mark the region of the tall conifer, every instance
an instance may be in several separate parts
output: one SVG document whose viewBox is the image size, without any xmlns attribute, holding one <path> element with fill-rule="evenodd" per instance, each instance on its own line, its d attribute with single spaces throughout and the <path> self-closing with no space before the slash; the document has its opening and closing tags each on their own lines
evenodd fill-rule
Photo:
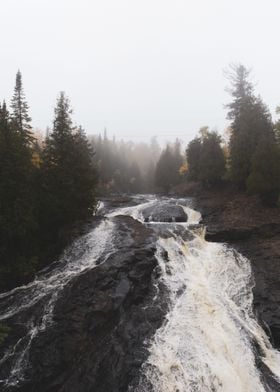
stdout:
<svg viewBox="0 0 280 392">
<path fill-rule="evenodd" d="M 11 108 L 12 110 L 11 117 L 13 121 L 13 125 L 20 134 L 25 144 L 29 144 L 33 141 L 32 132 L 32 128 L 30 124 L 31 118 L 28 113 L 29 107 L 26 100 L 25 95 L 23 88 L 22 81 L 22 75 L 19 70 L 16 75 L 16 81 L 14 90 L 14 94 L 11 101 Z"/>
<path fill-rule="evenodd" d="M 229 76 L 231 87 L 229 90 L 233 98 L 231 103 L 227 105 L 228 111 L 228 117 L 231 121 L 231 127 L 232 131 L 229 145 L 230 153 L 230 176 L 233 181 L 238 184 L 241 188 L 245 188 L 247 179 L 251 171 L 252 158 L 259 143 L 265 138 L 273 139 L 273 127 L 270 114 L 267 108 L 262 101 L 260 97 L 255 96 L 253 83 L 250 80 L 250 71 L 246 69 L 243 65 L 232 66 L 232 71 Z"/>
</svg>

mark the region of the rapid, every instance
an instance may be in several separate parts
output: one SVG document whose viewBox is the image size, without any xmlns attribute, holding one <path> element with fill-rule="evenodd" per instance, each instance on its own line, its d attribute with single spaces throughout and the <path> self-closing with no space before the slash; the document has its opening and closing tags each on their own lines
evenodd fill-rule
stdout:
<svg viewBox="0 0 280 392">
<path fill-rule="evenodd" d="M 107 208 L 105 203 L 101 204 L 98 214 L 106 217 L 88 233 L 77 240 L 67 249 L 59 260 L 47 269 L 41 272 L 35 280 L 29 284 L 0 295 L 0 323 L 12 321 L 26 326 L 26 331 L 16 343 L 0 354 L 0 367 L 4 376 L 0 381 L 1 390 L 18 384 L 25 378 L 25 371 L 29 365 L 28 356 L 33 339 L 53 324 L 52 315 L 57 300 L 65 288 L 75 277 L 104 263 L 116 248 L 115 239 L 117 235 L 114 220 L 114 216 L 127 215 L 149 227 L 157 234 L 156 257 L 160 273 L 156 285 L 163 285 L 168 293 L 168 310 L 163 323 L 152 338 L 147 343 L 149 350 L 148 359 L 141 365 L 138 385 L 127 387 L 130 392 L 219 392 L 256 392 L 280 390 L 280 353 L 273 348 L 268 337 L 254 315 L 252 290 L 254 281 L 249 260 L 232 248 L 225 244 L 212 243 L 205 241 L 205 229 L 200 223 L 201 215 L 193 209 L 191 199 L 158 198 L 151 196 L 135 196 L 132 205 L 119 208 Z M 164 219 L 169 206 L 178 206 L 188 218 L 185 223 L 172 218 Z M 152 215 L 147 217 L 147 211 L 152 211 L 156 206 L 159 211 L 159 219 Z M 273 388 L 263 373 L 264 367 L 274 381 Z"/>
</svg>

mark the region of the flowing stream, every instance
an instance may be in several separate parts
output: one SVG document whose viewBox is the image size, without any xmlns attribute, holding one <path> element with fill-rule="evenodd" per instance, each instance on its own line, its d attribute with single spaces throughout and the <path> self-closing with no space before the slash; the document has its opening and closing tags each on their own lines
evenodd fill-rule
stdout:
<svg viewBox="0 0 280 392">
<path fill-rule="evenodd" d="M 150 345 L 150 356 L 142 368 L 142 376 L 137 392 L 149 391 L 160 392 L 202 392 L 215 391 L 238 392 L 253 392 L 270 391 L 256 365 L 256 355 L 270 369 L 276 383 L 280 382 L 280 353 L 272 347 L 264 331 L 257 322 L 253 313 L 253 283 L 250 262 L 236 251 L 224 244 L 210 243 L 204 240 L 205 230 L 197 225 L 201 219 L 200 214 L 186 205 L 181 205 L 188 217 L 188 223 L 148 223 L 157 227 L 162 226 L 157 244 L 157 259 L 161 269 L 161 280 L 169 290 L 170 308 L 163 326 L 159 329 Z M 116 211 L 112 214 L 127 214 L 143 222 L 142 211 L 153 204 L 153 201 L 138 206 Z M 179 204 L 187 201 L 170 199 L 172 203 Z"/>
<path fill-rule="evenodd" d="M 267 365 L 278 380 L 280 376 L 280 356 L 278 351 L 273 350 L 265 333 L 255 320 L 252 311 L 252 291 L 251 270 L 249 261 L 236 252 L 223 245 L 205 242 L 202 234 L 196 234 L 192 240 L 185 241 L 171 230 L 171 237 L 158 239 L 157 256 L 162 272 L 162 279 L 170 291 L 170 310 L 163 325 L 157 332 L 150 349 L 150 356 L 143 368 L 145 376 L 155 392 L 212 391 L 252 392 L 266 390 L 261 380 L 261 375 L 257 369 L 254 346 L 256 342 L 261 349 L 263 362 Z"/>
<path fill-rule="evenodd" d="M 85 271 L 96 267 L 97 261 L 101 262 L 105 262 L 114 249 L 114 223 L 108 220 L 102 222 L 88 234 L 83 236 L 76 241 L 65 251 L 60 260 L 49 268 L 43 271 L 34 281 L 27 285 L 16 288 L 6 293 L 0 294 L 0 323 L 11 320 L 17 324 L 24 324 L 26 327 L 26 332 L 17 340 L 16 344 L 6 350 L 0 358 L 0 368 L 8 367 L 7 378 L 0 380 L 0 386 L 14 386 L 24 379 L 25 370 L 28 365 L 28 355 L 33 340 L 39 333 L 44 331 L 52 322 L 52 317 L 55 304 L 60 293 L 66 285 L 68 283 L 77 276 Z"/>
<path fill-rule="evenodd" d="M 240 254 L 224 244 L 210 243 L 204 240 L 204 228 L 199 225 L 200 214 L 192 209 L 189 201 L 185 199 L 155 198 L 151 196 L 144 198 L 134 198 L 137 205 L 109 210 L 102 204 L 102 212 L 108 217 L 89 233 L 76 241 L 64 254 L 59 261 L 41 273 L 34 282 L 0 295 L 0 323 L 12 320 L 26 325 L 26 333 L 18 339 L 17 343 L 0 355 L 0 367 L 7 367 L 7 377 L 0 380 L 2 386 L 16 385 L 24 378 L 25 370 L 28 365 L 28 355 L 33 338 L 52 324 L 52 315 L 56 300 L 65 286 L 79 274 L 105 261 L 114 250 L 114 217 L 118 215 L 128 215 L 154 229 L 158 234 L 156 257 L 161 271 L 158 284 L 164 284 L 169 294 L 169 309 L 163 324 L 149 343 L 149 356 L 146 362 L 142 365 L 139 386 L 128 389 L 137 392 L 206 392 L 210 391 L 239 392 L 251 392 L 274 391 L 266 382 L 256 361 L 261 361 L 269 370 L 277 385 L 280 381 L 280 353 L 272 347 L 264 331 L 255 319 L 252 308 L 253 299 L 252 290 L 253 284 L 250 262 Z M 187 223 L 153 221 L 144 217 L 144 212 L 163 203 L 163 213 L 167 204 L 181 206 L 188 217 Z"/>
</svg>

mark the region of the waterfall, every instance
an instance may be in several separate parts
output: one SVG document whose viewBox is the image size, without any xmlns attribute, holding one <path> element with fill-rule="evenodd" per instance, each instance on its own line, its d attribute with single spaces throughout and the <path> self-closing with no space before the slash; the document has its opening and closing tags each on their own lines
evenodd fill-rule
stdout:
<svg viewBox="0 0 280 392">
<path fill-rule="evenodd" d="M 105 262 L 114 249 L 114 222 L 107 220 L 101 222 L 98 226 L 88 233 L 77 240 L 67 249 L 58 262 L 41 272 L 39 276 L 32 282 L 27 285 L 22 286 L 5 293 L 0 294 L 0 322 L 5 322 L 11 320 L 25 324 L 27 331 L 23 337 L 19 338 L 15 345 L 11 346 L 4 352 L 0 358 L 0 367 L 9 367 L 9 373 L 7 378 L 0 380 L 0 385 L 17 385 L 20 381 L 24 379 L 24 373 L 25 369 L 28 365 L 28 355 L 33 340 L 39 333 L 44 331 L 52 322 L 52 316 L 56 301 L 65 286 L 73 279 L 81 273 L 89 269 L 95 268 L 98 262 Z"/>
<path fill-rule="evenodd" d="M 159 198 L 138 196 L 134 200 L 136 205 L 107 210 L 106 203 L 100 204 L 99 215 L 107 213 L 96 227 L 73 243 L 65 252 L 59 260 L 41 272 L 33 282 L 0 295 L 0 323 L 26 325 L 26 332 L 0 354 L 0 387 L 18 386 L 23 379 L 29 364 L 29 354 L 34 337 L 40 338 L 40 333 L 53 324 L 53 315 L 56 303 L 65 288 L 74 278 L 106 261 L 117 248 L 117 232 L 114 217 L 121 215 L 127 215 L 151 228 L 157 234 L 156 255 L 158 265 L 157 280 L 153 283 L 158 287 L 164 287 L 168 295 L 168 307 L 165 319 L 151 340 L 146 342 L 145 346 L 149 347 L 149 356 L 140 369 L 138 386 L 129 387 L 130 392 L 259 392 L 275 390 L 271 389 L 262 373 L 259 362 L 268 369 L 277 384 L 280 385 L 280 353 L 272 347 L 267 335 L 257 321 L 253 312 L 253 296 L 252 291 L 254 283 L 249 260 L 232 248 L 224 244 L 210 243 L 205 240 L 205 228 L 199 224 L 201 218 L 200 213 L 191 208 L 191 201 L 186 199 Z M 173 208 L 177 205 L 188 217 L 187 222 L 176 222 L 172 219 L 161 221 L 147 217 L 147 212 L 156 207 L 159 214 L 163 214 L 169 205 Z"/>
<path fill-rule="evenodd" d="M 164 323 L 150 343 L 150 356 L 143 366 L 140 384 L 136 392 L 150 391 L 159 392 L 207 392 L 211 391 L 236 392 L 259 392 L 271 389 L 262 383 L 262 377 L 256 365 L 256 345 L 260 348 L 263 363 L 268 367 L 278 382 L 280 381 L 280 353 L 273 349 L 263 329 L 258 324 L 252 311 L 253 297 L 252 291 L 253 283 L 250 262 L 236 251 L 223 244 L 209 243 L 204 240 L 204 230 L 194 231 L 189 229 L 191 223 L 199 223 L 199 214 L 190 208 L 185 206 L 190 221 L 186 224 L 181 224 L 178 235 L 178 224 L 168 228 L 168 232 L 157 242 L 157 257 L 161 270 L 161 281 L 169 290 L 170 308 Z"/>
</svg>

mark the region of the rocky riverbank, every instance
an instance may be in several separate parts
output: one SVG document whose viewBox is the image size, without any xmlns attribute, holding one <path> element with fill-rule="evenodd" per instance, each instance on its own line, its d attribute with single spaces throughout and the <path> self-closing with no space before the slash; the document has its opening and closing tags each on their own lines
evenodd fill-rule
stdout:
<svg viewBox="0 0 280 392">
<path fill-rule="evenodd" d="M 57 299 L 53 312 L 53 323 L 34 337 L 28 356 L 29 365 L 25 369 L 24 380 L 0 390 L 11 391 L 68 391 L 97 391 L 101 392 L 116 391 L 127 391 L 129 386 L 137 383 L 139 368 L 148 356 L 147 343 L 162 323 L 167 310 L 167 302 L 165 303 L 165 289 L 158 284 L 156 288 L 154 283 L 159 273 L 155 256 L 155 245 L 156 241 L 154 232 L 128 216 L 113 217 L 115 250 L 106 258 L 98 260 L 96 268 L 85 270 L 65 286 Z M 26 333 L 22 322 L 33 314 L 35 318 L 39 314 L 41 303 L 29 308 L 9 320 L 10 333 L 0 349 L 5 351 Z M 11 356 L 11 361 L 6 361 L 0 372 L 0 379 L 5 379 L 13 362 Z M 98 218 L 99 222 L 106 221 L 106 218 Z"/>
<path fill-rule="evenodd" d="M 42 272 L 33 283 L 0 296 L 0 309 L 6 330 L 0 342 L 1 363 L 0 372 L 0 390 L 11 392 L 92 391 L 106 392 L 110 391 L 123 392 L 139 390 L 140 367 L 148 357 L 148 345 L 155 333 L 162 325 L 170 304 L 170 288 L 160 277 L 161 270 L 155 253 L 158 234 L 167 239 L 166 228 L 176 222 L 195 222 L 180 205 L 184 200 L 162 197 L 157 201 L 152 197 L 138 196 L 134 198 L 123 197 L 104 200 L 100 205 L 99 216 L 94 217 L 85 234 L 72 244 L 61 259 Z M 279 313 L 280 293 L 279 283 L 280 275 L 280 223 L 279 210 L 264 208 L 257 199 L 224 191 L 217 194 L 202 192 L 195 199 L 186 201 L 202 213 L 203 223 L 207 226 L 206 239 L 210 241 L 230 243 L 250 259 L 255 277 L 254 298 L 254 307 L 259 320 L 266 329 L 276 347 L 280 347 L 280 317 Z M 260 346 L 252 339 L 257 362 L 265 384 L 275 391 L 279 390 L 273 375 L 260 358 L 262 354 Z M 157 222 L 151 226 L 144 225 L 128 215 L 143 220 Z M 191 269 L 187 269 L 185 278 L 194 273 Z M 180 299 L 186 285 L 177 292 Z M 168 264 L 167 275 L 171 273 L 173 267 Z M 161 254 L 168 263 L 167 251 Z M 186 229 L 186 236 L 193 234 Z M 145 203 L 138 209 L 139 202 Z M 176 266 L 180 265 L 175 256 Z M 146 390 L 150 390 L 149 380 Z"/>
<path fill-rule="evenodd" d="M 254 291 L 254 306 L 255 312 L 258 318 L 271 337 L 272 342 L 275 347 L 280 348 L 280 212 L 278 208 L 270 208 L 264 207 L 256 197 L 249 197 L 243 194 L 239 194 L 228 191 L 221 192 L 203 192 L 196 197 L 196 207 L 202 214 L 203 223 L 207 226 L 206 237 L 207 241 L 224 242 L 229 243 L 236 248 L 251 261 L 252 268 L 255 282 Z"/>
</svg>

